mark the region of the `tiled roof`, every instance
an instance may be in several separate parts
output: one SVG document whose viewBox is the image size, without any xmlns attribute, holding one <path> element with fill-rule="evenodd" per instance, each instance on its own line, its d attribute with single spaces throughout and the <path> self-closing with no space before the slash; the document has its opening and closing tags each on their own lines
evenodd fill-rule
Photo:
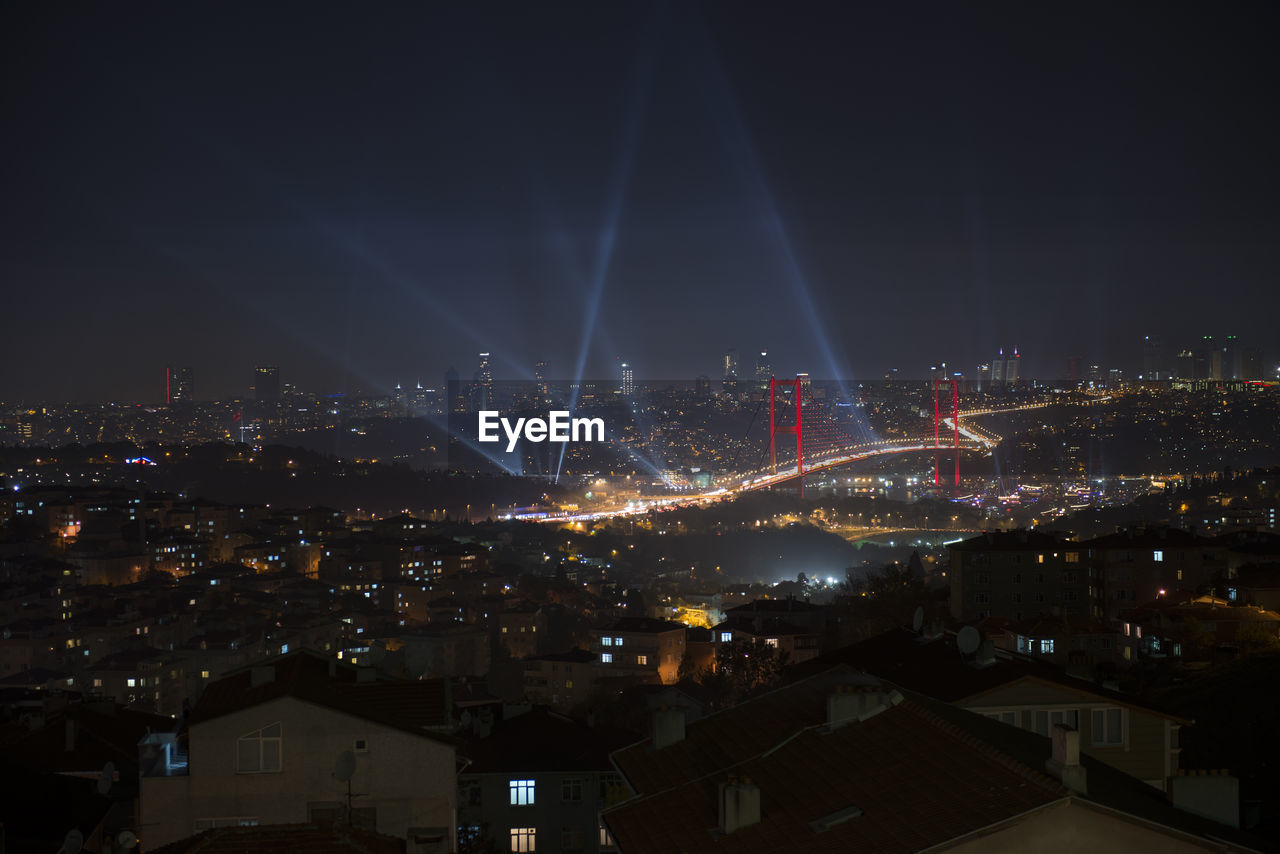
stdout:
<svg viewBox="0 0 1280 854">
<path fill-rule="evenodd" d="M 908 689 L 945 702 L 958 702 L 1020 680 L 1035 679 L 1063 686 L 1072 690 L 1094 694 L 1106 701 L 1146 711 L 1185 724 L 1192 723 L 1137 702 L 1131 697 L 1084 680 L 1070 677 L 1051 664 L 1022 657 L 998 654 L 989 666 L 975 667 L 957 650 L 954 635 L 945 635 L 926 641 L 907 629 L 894 629 L 863 641 L 825 653 L 817 658 L 788 668 L 787 673 L 794 679 L 801 679 L 823 671 L 836 664 L 845 664 Z"/>
<path fill-rule="evenodd" d="M 1068 793 L 1055 781 L 1020 764 L 911 701 L 905 701 L 867 719 L 825 731 L 826 698 L 837 686 L 859 678 L 850 669 L 839 667 L 688 725 L 684 741 L 655 752 L 646 742 L 615 753 L 615 762 L 640 795 L 603 814 L 621 849 L 631 854 L 654 852 L 881 852 L 918 850 L 1061 800 Z M 726 835 L 718 834 L 718 786 L 731 774 L 759 785 L 761 800 L 761 822 Z M 814 822 L 854 808 L 859 814 L 824 829 L 815 829 Z"/>
<path fill-rule="evenodd" d="M 731 608 L 726 611 L 726 616 L 749 616 L 759 613 L 766 613 L 775 615 L 783 613 L 800 612 L 811 613 L 826 610 L 820 606 L 790 597 L 785 599 L 756 599 L 751 602 Z"/>
<path fill-rule="evenodd" d="M 215 828 L 154 850 L 155 854 L 290 854 L 301 851 L 314 854 L 404 854 L 405 841 L 396 837 L 337 824 L 297 824 Z"/>
<path fill-rule="evenodd" d="M 1224 545 L 1212 539 L 1176 528 L 1158 527 L 1149 528 L 1132 528 L 1083 541 L 1081 545 L 1086 548 L 1099 549 L 1153 548 L 1157 549 L 1210 547 Z"/>
<path fill-rule="evenodd" d="M 622 617 L 601 631 L 635 632 L 640 633 L 661 633 L 678 630 L 686 630 L 685 624 L 644 617 Z"/>
<path fill-rule="evenodd" d="M 105 710 L 106 702 L 93 707 L 84 703 L 74 703 L 49 717 L 44 726 L 5 746 L 12 758 L 42 770 L 56 772 L 99 771 L 108 761 L 113 762 L 119 771 L 138 762 L 138 742 L 148 733 L 169 731 L 175 728 L 177 722 L 167 717 L 110 705 L 110 711 Z"/>
<path fill-rule="evenodd" d="M 611 751 L 634 740 L 636 734 L 611 728 L 591 727 L 542 708 L 535 709 L 499 723 L 489 737 L 473 740 L 467 747 L 466 754 L 472 761 L 463 773 L 480 773 L 503 772 L 519 773 L 576 771 L 593 772 L 609 772 L 613 770 L 609 757 Z"/>
<path fill-rule="evenodd" d="M 357 668 L 308 650 L 301 650 L 236 671 L 206 687 L 189 720 L 192 725 L 285 696 L 290 696 L 360 718 L 451 743 L 452 739 L 432 730 L 447 725 L 444 681 L 439 679 L 415 681 L 380 678 L 374 681 L 358 682 Z M 274 667 L 274 677 L 269 681 L 253 686 L 253 671 L 261 667 Z"/>
<path fill-rule="evenodd" d="M 1078 545 L 1059 533 L 1037 531 L 1017 530 L 1004 532 L 986 532 L 977 536 L 948 545 L 950 551 L 1033 551 L 1059 549 Z"/>
</svg>

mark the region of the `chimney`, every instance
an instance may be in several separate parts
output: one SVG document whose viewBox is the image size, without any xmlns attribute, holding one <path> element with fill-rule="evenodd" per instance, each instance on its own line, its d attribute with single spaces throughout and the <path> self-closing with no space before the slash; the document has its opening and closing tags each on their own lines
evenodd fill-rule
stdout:
<svg viewBox="0 0 1280 854">
<path fill-rule="evenodd" d="M 993 640 L 989 638 L 984 638 L 971 665 L 978 668 L 989 667 L 995 663 L 995 649 Z"/>
<path fill-rule="evenodd" d="M 1239 780 L 1224 769 L 1185 771 L 1180 769 L 1174 777 L 1169 778 L 1168 796 L 1173 805 L 1178 809 L 1236 828 L 1240 828 L 1240 813 Z"/>
<path fill-rule="evenodd" d="M 827 719 L 826 730 L 830 731 L 846 724 L 865 720 L 898 704 L 904 698 L 895 690 L 887 690 L 881 685 L 842 685 L 827 697 Z"/>
<path fill-rule="evenodd" d="M 254 666 L 251 670 L 251 687 L 257 687 L 275 682 L 275 669 L 274 665 L 260 665 Z"/>
<path fill-rule="evenodd" d="M 742 828 L 758 824 L 761 819 L 761 799 L 759 787 L 746 778 L 739 781 L 731 776 L 728 781 L 719 784 L 719 830 L 725 834 L 730 834 Z"/>
<path fill-rule="evenodd" d="M 78 731 L 78 721 L 70 718 L 65 719 L 65 752 L 73 752 L 76 746 Z"/>
<path fill-rule="evenodd" d="M 1065 787 L 1081 794 L 1087 794 L 1086 770 L 1080 763 L 1080 751 L 1079 732 L 1064 724 L 1054 724 L 1052 735 L 1052 755 L 1045 763 L 1046 773 L 1059 779 Z"/>
<path fill-rule="evenodd" d="M 662 706 L 655 710 L 652 717 L 652 738 L 654 750 L 659 750 L 676 743 L 683 741 L 685 737 L 685 709 L 672 706 Z"/>
</svg>

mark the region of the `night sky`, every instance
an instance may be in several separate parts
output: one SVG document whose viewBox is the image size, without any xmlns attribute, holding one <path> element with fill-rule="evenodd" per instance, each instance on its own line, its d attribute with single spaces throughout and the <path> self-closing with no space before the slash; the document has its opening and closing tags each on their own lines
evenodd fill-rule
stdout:
<svg viewBox="0 0 1280 854">
<path fill-rule="evenodd" d="M 950 3 L 714 4 L 66 3 L 39 1 L 0 8 L 4 68 L 0 252 L 5 298 L 0 399 L 160 399 L 165 364 L 194 366 L 199 399 L 247 392 L 253 364 L 280 364 L 282 380 L 321 392 L 438 383 L 449 364 L 470 377 L 479 350 L 492 350 L 497 377 L 523 379 L 544 358 L 556 377 L 611 376 L 619 353 L 645 378 L 717 374 L 722 352 L 736 346 L 745 366 L 766 346 L 778 371 L 875 379 L 892 366 L 919 377 L 938 359 L 971 373 L 1000 346 L 1021 348 L 1025 375 L 1063 377 L 1068 355 L 1137 372 L 1143 334 L 1162 334 L 1169 354 L 1202 334 L 1234 335 L 1280 359 L 1280 237 L 1277 98 L 1279 6 L 1273 2 L 1214 4 Z"/>
</svg>

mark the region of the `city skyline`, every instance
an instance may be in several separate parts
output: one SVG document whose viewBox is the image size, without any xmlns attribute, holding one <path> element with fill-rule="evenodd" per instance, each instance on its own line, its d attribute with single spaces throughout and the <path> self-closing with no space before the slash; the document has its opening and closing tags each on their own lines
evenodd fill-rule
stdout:
<svg viewBox="0 0 1280 854">
<path fill-rule="evenodd" d="M 1157 329 L 1169 346 L 1220 330 L 1268 349 L 1277 302 L 1275 119 L 1266 82 L 1276 77 L 1274 6 L 1245 3 L 1229 17 L 1169 6 L 1156 18 L 1137 8 L 967 10 L 938 4 L 922 15 L 909 10 L 828 8 L 777 20 L 770 11 L 715 5 L 579 7 L 488 15 L 468 8 L 387 9 L 353 20 L 340 6 L 312 6 L 302 28 L 291 11 L 226 7 L 210 18 L 186 8 L 108 14 L 17 3 L 4 9 L 11 85 L 2 96 L 14 130 L 2 144 L 7 200 L 0 252 L 14 323 L 0 344 L 7 371 L 0 399 L 155 399 L 158 367 L 192 366 L 202 398 L 240 393 L 254 364 L 277 364 L 301 386 L 331 389 L 391 386 L 407 365 L 467 368 L 474 352 L 493 349 L 495 375 L 526 379 L 539 359 L 567 377 L 609 375 L 616 353 L 627 353 L 638 377 L 708 374 L 723 349 L 767 347 L 778 371 L 866 379 L 909 366 L 908 353 L 944 354 L 967 370 L 989 361 L 993 344 L 1024 348 L 1023 376 L 1056 376 L 1068 357 L 1140 371 L 1140 337 Z"/>
</svg>

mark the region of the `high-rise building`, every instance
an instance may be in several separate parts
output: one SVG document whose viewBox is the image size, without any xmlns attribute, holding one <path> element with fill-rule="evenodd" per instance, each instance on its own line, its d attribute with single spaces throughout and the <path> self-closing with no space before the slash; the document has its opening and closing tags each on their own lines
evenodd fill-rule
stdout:
<svg viewBox="0 0 1280 854">
<path fill-rule="evenodd" d="M 1082 358 L 1078 355 L 1068 357 L 1068 361 L 1067 376 L 1069 385 L 1073 387 L 1079 384 L 1081 377 L 1080 367 Z"/>
<path fill-rule="evenodd" d="M 1240 361 L 1241 355 L 1239 337 L 1234 335 L 1227 335 L 1224 341 L 1222 349 L 1222 379 L 1237 380 L 1241 378 L 1241 366 Z"/>
<path fill-rule="evenodd" d="M 538 360 L 534 366 L 534 375 L 538 393 L 545 398 L 549 393 L 547 381 L 547 362 L 544 360 Z"/>
<path fill-rule="evenodd" d="M 621 393 L 625 396 L 631 396 L 634 392 L 633 371 L 628 362 L 622 362 L 620 366 L 621 374 Z"/>
<path fill-rule="evenodd" d="M 1177 356 L 1176 374 L 1179 379 L 1188 380 L 1195 378 L 1195 357 L 1192 351 L 1188 349 L 1181 349 Z"/>
<path fill-rule="evenodd" d="M 480 352 L 478 356 L 478 368 L 474 375 L 475 387 L 473 391 L 474 401 L 474 408 L 481 410 L 491 408 L 493 397 L 493 379 L 489 352 Z"/>
<path fill-rule="evenodd" d="M 281 391 L 278 366 L 255 366 L 254 373 L 254 391 L 255 399 L 259 401 L 272 401 L 279 400 Z"/>
<path fill-rule="evenodd" d="M 1020 372 L 1020 354 L 1015 346 L 1012 356 L 1005 356 L 1002 347 L 989 367 L 988 378 L 991 386 L 1014 385 L 1018 380 Z"/>
<path fill-rule="evenodd" d="M 1242 349 L 1241 354 L 1239 378 L 1246 381 L 1263 379 L 1263 361 L 1262 354 L 1259 348 L 1250 346 Z"/>
<path fill-rule="evenodd" d="M 166 389 L 166 402 L 168 406 L 177 402 L 184 401 L 189 402 L 192 398 L 193 388 L 192 367 L 171 367 L 166 367 L 165 379 Z"/>
<path fill-rule="evenodd" d="M 450 413 L 455 414 L 466 413 L 468 409 L 468 399 L 459 372 L 452 365 L 445 371 L 444 380 L 448 408 Z"/>
<path fill-rule="evenodd" d="M 1164 380 L 1169 378 L 1164 363 L 1164 351 L 1162 339 L 1158 336 L 1146 335 L 1144 339 L 1143 348 L 1143 369 L 1141 379 L 1148 380 Z"/>
<path fill-rule="evenodd" d="M 756 362 L 755 369 L 755 377 L 757 381 L 766 382 L 773 376 L 773 369 L 767 351 L 762 350 Z"/>
<path fill-rule="evenodd" d="M 736 349 L 731 348 L 724 354 L 723 375 L 724 380 L 731 381 L 738 379 L 738 357 Z"/>
</svg>

